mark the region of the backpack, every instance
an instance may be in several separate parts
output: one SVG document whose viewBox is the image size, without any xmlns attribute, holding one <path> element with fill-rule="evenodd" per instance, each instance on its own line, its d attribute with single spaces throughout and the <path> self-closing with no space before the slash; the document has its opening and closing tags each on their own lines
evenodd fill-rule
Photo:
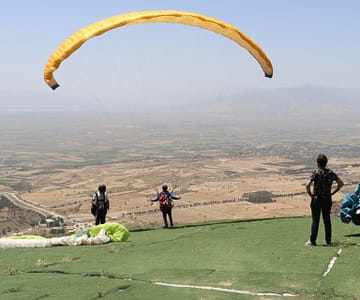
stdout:
<svg viewBox="0 0 360 300">
<path fill-rule="evenodd" d="M 173 206 L 173 202 L 171 198 L 167 193 L 161 192 L 159 199 L 160 207 L 161 208 L 172 208 Z"/>
<path fill-rule="evenodd" d="M 106 200 L 106 194 L 104 194 L 102 198 L 99 198 L 99 196 L 97 192 L 95 195 L 96 201 L 95 205 L 97 210 L 105 210 L 107 209 Z"/>
</svg>

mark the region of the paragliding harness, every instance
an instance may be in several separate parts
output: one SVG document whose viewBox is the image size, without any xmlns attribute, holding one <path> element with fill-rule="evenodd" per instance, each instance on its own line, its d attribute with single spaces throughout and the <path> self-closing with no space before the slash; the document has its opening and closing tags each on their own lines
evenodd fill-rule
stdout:
<svg viewBox="0 0 360 300">
<path fill-rule="evenodd" d="M 105 194 L 104 194 L 102 199 L 100 199 L 98 194 L 96 191 L 95 196 L 95 200 L 96 198 L 95 204 L 92 205 L 91 210 L 92 215 L 94 215 L 95 216 L 98 210 L 106 211 L 107 209 L 106 198 Z"/>
<path fill-rule="evenodd" d="M 165 192 L 161 192 L 159 197 L 160 209 L 161 211 L 171 209 L 173 206 L 173 201 L 169 195 Z"/>
</svg>

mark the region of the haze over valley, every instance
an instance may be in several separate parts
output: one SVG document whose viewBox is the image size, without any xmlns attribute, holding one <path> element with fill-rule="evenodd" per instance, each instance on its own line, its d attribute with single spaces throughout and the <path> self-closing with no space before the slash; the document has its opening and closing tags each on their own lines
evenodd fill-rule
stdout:
<svg viewBox="0 0 360 300">
<path fill-rule="evenodd" d="M 50 100 L 40 97 L 36 100 L 19 97 L 6 102 L 0 120 L 2 131 L 0 149 L 0 191 L 5 192 L 15 192 L 23 200 L 84 223 L 93 221 L 89 212 L 89 199 L 99 183 L 107 183 L 111 197 L 111 208 L 109 217 L 129 226 L 142 226 L 162 223 L 156 206 L 150 206 L 148 201 L 165 182 L 183 197 L 176 205 L 175 217 L 177 222 L 194 222 L 199 220 L 308 215 L 310 211 L 303 184 L 315 166 L 315 158 L 319 152 L 324 152 L 330 157 L 329 166 L 335 169 L 346 181 L 344 192 L 353 192 L 358 181 L 360 170 L 358 160 L 360 147 L 359 124 L 357 114 L 359 110 L 358 92 L 316 87 L 298 87 L 296 88 L 222 96 L 215 96 L 207 102 L 198 100 L 191 103 L 174 103 L 138 108 L 139 104 L 121 108 L 121 100 L 112 111 L 100 108 L 91 102 L 82 110 L 75 100 L 55 98 Z M 11 219 L 11 209 L 0 206 L 2 228 L 22 227 Z M 266 193 L 268 199 L 258 201 L 249 195 L 260 195 Z M 31 103 L 36 103 L 38 110 L 29 112 Z M 336 202 L 341 201 L 341 195 L 337 195 Z M 56 101 L 50 104 L 45 101 Z"/>
</svg>

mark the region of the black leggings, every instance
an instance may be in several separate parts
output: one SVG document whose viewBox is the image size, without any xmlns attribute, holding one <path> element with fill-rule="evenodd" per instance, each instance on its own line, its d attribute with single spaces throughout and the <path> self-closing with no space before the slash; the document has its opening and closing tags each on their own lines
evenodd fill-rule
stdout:
<svg viewBox="0 0 360 300">
<path fill-rule="evenodd" d="M 168 207 L 164 208 L 163 207 L 159 208 L 161 209 L 163 217 L 165 227 L 168 227 L 167 216 L 169 217 L 170 226 L 172 227 L 173 226 L 172 213 L 172 207 Z"/>
<path fill-rule="evenodd" d="M 327 244 L 330 244 L 332 235 L 331 220 L 330 216 L 332 203 L 331 199 L 326 201 L 320 200 L 314 197 L 311 201 L 311 206 L 310 204 L 312 214 L 312 218 L 311 233 L 310 240 L 312 244 L 316 244 L 316 240 L 317 238 L 320 220 L 320 215 L 322 214 L 324 224 L 325 232 L 325 240 Z"/>
<path fill-rule="evenodd" d="M 95 225 L 103 224 L 105 223 L 106 215 L 107 211 L 105 210 L 97 210 L 96 214 Z"/>
</svg>

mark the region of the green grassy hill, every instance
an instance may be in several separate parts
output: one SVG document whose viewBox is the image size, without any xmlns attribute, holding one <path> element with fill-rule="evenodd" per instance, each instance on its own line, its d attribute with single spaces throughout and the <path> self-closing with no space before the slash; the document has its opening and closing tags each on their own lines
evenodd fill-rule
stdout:
<svg viewBox="0 0 360 300">
<path fill-rule="evenodd" d="M 360 288 L 358 283 L 357 266 L 360 261 L 359 251 L 360 237 L 360 228 L 352 224 L 344 225 L 337 217 L 333 218 L 334 245 L 327 247 L 322 246 L 324 237 L 323 228 L 320 229 L 317 247 L 305 247 L 304 243 L 308 238 L 311 220 L 307 218 L 295 218 L 242 221 L 227 221 L 197 224 L 180 225 L 172 229 L 150 228 L 131 231 L 131 241 L 94 246 L 39 248 L 0 249 L 0 299 L 149 299 L 272 299 L 285 298 L 308 299 L 360 299 Z M 337 258 L 332 268 L 327 272 L 330 261 L 335 257 Z M 340 248 L 342 253 L 336 255 Z"/>
</svg>

